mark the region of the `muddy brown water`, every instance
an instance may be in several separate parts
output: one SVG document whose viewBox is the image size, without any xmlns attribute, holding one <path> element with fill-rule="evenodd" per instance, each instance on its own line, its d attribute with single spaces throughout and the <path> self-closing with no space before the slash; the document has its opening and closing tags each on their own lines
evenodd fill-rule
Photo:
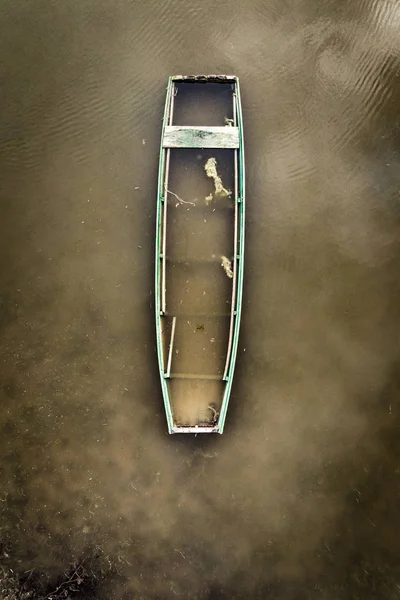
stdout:
<svg viewBox="0 0 400 600">
<path fill-rule="evenodd" d="M 281 600 L 300 598 L 399 598 L 399 383 L 400 47 L 400 7 L 395 0 L 267 2 L 122 2 L 14 3 L 7 0 L 2 4 L 0 127 L 0 346 L 1 408 L 0 525 L 2 561 L 19 573 L 35 569 L 56 578 L 92 544 L 117 564 L 119 573 L 99 588 L 97 598 L 275 598 Z M 242 87 L 247 169 L 247 220 L 245 303 L 235 383 L 224 436 L 197 438 L 167 435 L 157 371 L 153 309 L 153 261 L 157 160 L 166 82 L 170 73 L 223 72 L 238 74 Z"/>
</svg>

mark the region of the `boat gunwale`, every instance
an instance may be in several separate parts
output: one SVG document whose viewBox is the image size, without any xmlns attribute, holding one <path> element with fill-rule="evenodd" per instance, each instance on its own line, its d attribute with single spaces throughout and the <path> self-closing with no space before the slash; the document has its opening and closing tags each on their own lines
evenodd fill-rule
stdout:
<svg viewBox="0 0 400 600">
<path fill-rule="evenodd" d="M 238 205 L 240 222 L 239 231 L 239 243 L 238 258 L 234 257 L 237 262 L 238 277 L 237 284 L 236 307 L 236 316 L 231 350 L 230 363 L 226 377 L 226 385 L 220 411 L 218 422 L 218 433 L 223 434 L 233 381 L 233 377 L 236 364 L 241 319 L 243 295 L 244 255 L 245 231 L 245 172 L 244 149 L 243 118 L 239 80 L 237 77 L 235 86 L 236 98 L 236 105 L 239 133 L 239 190 Z"/>
<path fill-rule="evenodd" d="M 168 432 L 172 433 L 174 423 L 167 385 L 164 375 L 164 360 L 162 348 L 161 316 L 161 300 L 160 296 L 161 270 L 161 230 L 164 194 L 164 175 L 165 161 L 167 149 L 163 148 L 164 128 L 168 121 L 173 84 L 172 78 L 170 76 L 168 83 L 164 111 L 159 158 L 158 183 L 157 198 L 156 225 L 156 235 L 155 278 L 155 296 L 156 330 L 157 353 L 162 393 L 167 420 Z"/>
</svg>

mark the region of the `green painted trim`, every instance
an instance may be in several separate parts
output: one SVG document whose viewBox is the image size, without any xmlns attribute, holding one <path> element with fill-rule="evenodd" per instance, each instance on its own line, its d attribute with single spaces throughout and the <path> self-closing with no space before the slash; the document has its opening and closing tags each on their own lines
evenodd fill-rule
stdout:
<svg viewBox="0 0 400 600">
<path fill-rule="evenodd" d="M 164 166 L 166 150 L 163 147 L 164 128 L 167 123 L 173 85 L 171 76 L 168 81 L 161 138 L 159 160 L 158 185 L 157 200 L 156 223 L 155 263 L 155 310 L 156 332 L 157 352 L 161 386 L 169 433 L 173 433 L 173 420 L 168 387 L 167 383 L 164 377 L 165 368 L 164 364 L 162 346 L 161 321 L 162 319 L 160 295 L 161 279 L 161 271 L 160 267 L 161 261 L 161 233 L 163 196 L 164 192 L 163 188 L 164 184 Z"/>
<path fill-rule="evenodd" d="M 243 122 L 239 80 L 237 77 L 236 82 L 237 110 L 239 133 L 239 182 L 238 205 L 240 222 L 239 239 L 238 280 L 238 284 L 236 302 L 236 315 L 230 363 L 227 375 L 227 381 L 224 393 L 218 424 L 218 431 L 221 435 L 224 429 L 231 391 L 236 362 L 242 309 L 243 289 L 244 259 L 245 227 L 245 170 Z"/>
</svg>

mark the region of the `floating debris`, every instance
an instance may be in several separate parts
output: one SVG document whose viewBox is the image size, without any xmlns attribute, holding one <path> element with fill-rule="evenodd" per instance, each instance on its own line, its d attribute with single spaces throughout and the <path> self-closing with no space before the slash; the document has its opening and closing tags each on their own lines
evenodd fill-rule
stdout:
<svg viewBox="0 0 400 600">
<path fill-rule="evenodd" d="M 225 116 L 224 121 L 226 126 L 233 126 L 234 124 L 234 120 L 226 117 Z"/>
<path fill-rule="evenodd" d="M 215 425 L 217 423 L 219 416 L 219 412 L 217 412 L 215 403 L 213 403 L 209 405 L 208 408 L 212 413 L 211 421 L 210 421 L 212 425 Z M 211 458 L 214 456 L 206 456 Z"/>
<path fill-rule="evenodd" d="M 225 256 L 221 256 L 221 265 L 223 268 L 226 274 L 229 278 L 233 278 L 232 262 Z"/>
<path fill-rule="evenodd" d="M 205 198 L 205 202 L 206 206 L 209 206 L 213 201 L 213 194 L 211 193 Z"/>
<path fill-rule="evenodd" d="M 207 177 L 214 179 L 215 193 L 210 195 L 206 197 L 205 201 L 206 205 L 210 205 L 212 201 L 219 197 L 222 198 L 226 198 L 231 196 L 232 192 L 226 189 L 223 185 L 222 180 L 217 171 L 217 162 L 215 158 L 212 157 L 207 160 L 205 167 L 204 166 Z"/>
</svg>

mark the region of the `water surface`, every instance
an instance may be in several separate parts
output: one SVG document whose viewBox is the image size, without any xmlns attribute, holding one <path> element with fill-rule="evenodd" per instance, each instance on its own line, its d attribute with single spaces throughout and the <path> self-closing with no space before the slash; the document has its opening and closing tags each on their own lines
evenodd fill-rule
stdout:
<svg viewBox="0 0 400 600">
<path fill-rule="evenodd" d="M 0 224 L 1 530 L 11 568 L 22 573 L 33 568 L 56 577 L 94 543 L 119 569 L 98 592 L 98 598 L 267 598 L 399 598 L 398 520 L 399 274 L 400 8 L 394 0 L 267 2 L 122 2 L 12 3 L 8 0 L 2 5 L 0 153 L 1 185 Z M 194 439 L 167 436 L 156 362 L 153 299 L 153 260 L 158 151 L 166 83 L 170 73 L 232 72 L 240 77 L 245 125 L 247 173 L 247 230 L 244 316 L 232 400 L 223 437 Z"/>
</svg>

